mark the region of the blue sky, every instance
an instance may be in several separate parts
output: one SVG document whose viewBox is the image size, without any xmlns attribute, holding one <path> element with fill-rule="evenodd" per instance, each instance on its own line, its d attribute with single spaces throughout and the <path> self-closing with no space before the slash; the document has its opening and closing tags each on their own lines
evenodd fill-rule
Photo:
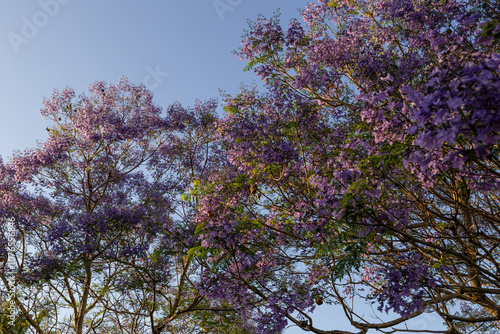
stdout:
<svg viewBox="0 0 500 334">
<path fill-rule="evenodd" d="M 0 125 L 0 154 L 6 162 L 15 149 L 23 150 L 35 146 L 37 140 L 44 141 L 47 135 L 45 128 L 51 124 L 39 114 L 43 97 L 50 97 L 53 88 L 61 89 L 67 86 L 74 88 L 77 94 L 85 90 L 90 83 L 100 79 L 115 84 L 124 74 L 133 83 L 145 82 L 154 93 L 156 103 L 164 108 L 175 101 L 191 106 L 197 98 L 202 100 L 220 97 L 219 89 L 235 94 L 242 83 L 251 84 L 260 80 L 252 73 L 243 71 L 245 64 L 230 52 L 240 47 L 242 31 L 247 28 L 247 19 L 256 19 L 259 12 L 269 16 L 280 7 L 284 24 L 292 17 L 298 17 L 297 8 L 304 8 L 307 0 L 199 0 L 195 1 L 179 0 L 144 0 L 140 1 L 104 0 L 2 0 L 0 5 L 0 111 L 2 118 Z M 348 329 L 341 310 L 322 305 L 315 316 L 322 330 Z M 437 320 L 429 316 L 420 320 L 419 329 L 429 328 Z M 303 333 L 292 327 L 286 331 L 286 334 Z"/>
<path fill-rule="evenodd" d="M 205 0 L 189 1 L 175 0 L 111 1 L 84 0 L 3 0 L 0 4 L 0 111 L 2 115 L 0 126 L 0 154 L 6 161 L 14 149 L 22 150 L 35 145 L 36 140 L 45 140 L 47 123 L 39 113 L 43 97 L 49 97 L 54 88 L 73 87 L 77 93 L 85 90 L 90 83 L 99 80 L 115 83 L 124 74 L 134 83 L 146 82 L 153 91 L 157 103 L 164 107 L 177 100 L 185 104 L 193 104 L 196 98 L 204 99 L 220 97 L 219 89 L 235 93 L 242 82 L 249 84 L 259 79 L 249 72 L 243 72 L 244 63 L 230 52 L 240 46 L 243 29 L 247 28 L 247 18 L 255 19 L 259 12 L 269 16 L 280 6 L 285 20 L 298 15 L 297 8 L 304 8 L 305 0 Z"/>
</svg>

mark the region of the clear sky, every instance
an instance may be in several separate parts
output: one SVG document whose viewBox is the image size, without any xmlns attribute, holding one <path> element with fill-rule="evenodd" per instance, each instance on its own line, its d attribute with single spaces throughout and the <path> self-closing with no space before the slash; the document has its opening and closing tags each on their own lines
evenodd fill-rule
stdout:
<svg viewBox="0 0 500 334">
<path fill-rule="evenodd" d="M 245 64 L 230 52 L 240 47 L 242 31 L 247 28 L 247 19 L 256 19 L 259 12 L 269 17 L 277 8 L 281 9 L 283 23 L 287 24 L 289 17 L 300 17 L 296 8 L 305 8 L 306 0 L 122 0 L 3 0 L 0 4 L 0 154 L 6 162 L 15 149 L 23 150 L 35 146 L 37 140 L 43 141 L 48 137 L 45 129 L 50 123 L 39 114 L 43 97 L 50 97 L 53 88 L 61 89 L 67 86 L 74 88 L 77 94 L 85 90 L 90 83 L 100 79 L 115 84 L 125 74 L 133 84 L 143 82 L 154 92 L 156 104 L 165 107 L 178 100 L 185 105 L 192 105 L 198 99 L 220 98 L 219 89 L 236 94 L 241 83 L 251 84 L 260 79 L 250 72 L 242 72 Z M 349 329 L 340 310 L 321 305 L 315 317 L 323 330 Z M 436 320 L 430 316 L 419 320 L 417 328 L 426 329 Z M 303 333 L 292 326 L 285 333 L 290 334 Z"/>
</svg>

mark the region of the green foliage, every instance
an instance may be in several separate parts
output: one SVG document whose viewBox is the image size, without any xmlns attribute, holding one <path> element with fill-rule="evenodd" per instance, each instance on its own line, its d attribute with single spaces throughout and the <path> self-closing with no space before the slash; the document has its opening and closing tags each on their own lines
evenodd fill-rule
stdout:
<svg viewBox="0 0 500 334">
<path fill-rule="evenodd" d="M 497 40 L 500 36 L 500 32 L 494 33 L 499 23 L 500 22 L 496 19 L 489 19 L 491 20 L 487 20 L 481 27 L 480 37 L 493 37 Z"/>
<path fill-rule="evenodd" d="M 332 8 L 336 8 L 340 6 L 339 2 L 337 1 L 331 0 L 328 5 L 328 6 Z"/>
<path fill-rule="evenodd" d="M 12 326 L 10 317 L 9 319 L 10 308 L 9 304 L 6 302 L 0 305 L 0 334 L 26 334 L 30 326 L 28 321 L 22 314 L 17 314 L 17 315 Z M 48 315 L 48 311 L 41 311 L 36 319 L 38 323 L 44 319 Z"/>
</svg>

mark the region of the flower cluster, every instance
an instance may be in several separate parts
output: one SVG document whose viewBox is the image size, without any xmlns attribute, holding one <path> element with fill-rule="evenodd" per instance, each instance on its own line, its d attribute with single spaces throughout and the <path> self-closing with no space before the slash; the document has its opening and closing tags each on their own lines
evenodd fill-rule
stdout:
<svg viewBox="0 0 500 334">
<path fill-rule="evenodd" d="M 425 307 L 423 301 L 424 288 L 427 287 L 433 288 L 437 285 L 437 281 L 432 275 L 429 267 L 423 263 L 420 254 L 410 254 L 405 256 L 399 257 L 398 262 L 407 263 L 406 267 L 390 268 L 381 268 L 381 276 L 386 281 L 377 297 L 380 304 L 378 308 L 380 312 L 385 308 L 386 313 L 389 309 L 407 319 L 414 312 L 422 312 Z"/>
</svg>

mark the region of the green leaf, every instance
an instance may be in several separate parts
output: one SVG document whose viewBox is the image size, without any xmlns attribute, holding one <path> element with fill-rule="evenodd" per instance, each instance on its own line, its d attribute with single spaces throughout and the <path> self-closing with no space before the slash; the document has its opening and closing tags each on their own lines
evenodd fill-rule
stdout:
<svg viewBox="0 0 500 334">
<path fill-rule="evenodd" d="M 204 226 L 202 225 L 204 224 L 199 223 L 201 224 L 197 224 L 195 230 L 195 235 L 198 236 L 202 231 Z"/>
<path fill-rule="evenodd" d="M 333 0 L 329 2 L 328 6 L 332 8 L 335 8 L 340 6 L 340 4 L 336 1 Z"/>
<path fill-rule="evenodd" d="M 208 256 L 208 251 L 205 247 L 201 246 L 197 246 L 190 249 L 189 250 L 187 254 L 188 258 L 191 259 L 195 257 L 195 256 L 201 259 L 206 258 L 207 254 Z"/>
</svg>

